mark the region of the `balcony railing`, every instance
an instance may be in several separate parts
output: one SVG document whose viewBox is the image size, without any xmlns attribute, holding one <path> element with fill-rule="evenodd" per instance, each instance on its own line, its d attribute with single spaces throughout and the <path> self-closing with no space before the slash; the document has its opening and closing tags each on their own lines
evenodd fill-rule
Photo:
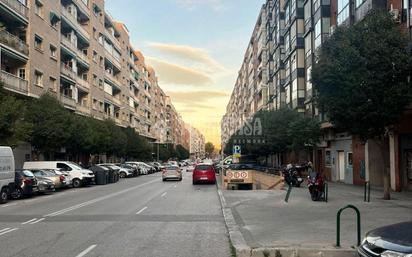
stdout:
<svg viewBox="0 0 412 257">
<path fill-rule="evenodd" d="M 109 38 L 112 43 L 119 49 L 121 49 L 120 43 L 119 43 L 118 39 L 114 36 L 106 29 L 105 30 L 105 36 Z"/>
<path fill-rule="evenodd" d="M 78 76 L 76 81 L 78 85 L 79 85 L 83 88 L 88 89 L 90 88 L 88 81 L 85 80 L 79 76 Z"/>
<path fill-rule="evenodd" d="M 64 105 L 70 108 L 75 109 L 76 109 L 76 103 L 75 99 L 72 98 L 68 96 L 62 94 L 60 98 L 60 100 L 63 104 Z"/>
<path fill-rule="evenodd" d="M 5 30 L 1 30 L 0 33 L 0 43 L 4 44 L 23 54 L 27 56 L 29 53 L 29 48 L 27 44 L 26 43 L 16 36 L 10 33 Z"/>
<path fill-rule="evenodd" d="M 0 81 L 3 82 L 4 87 L 11 90 L 17 91 L 21 93 L 27 94 L 28 92 L 28 81 L 26 80 L 24 80 L 14 75 L 9 73 L 2 70 L 0 74 Z"/>
<path fill-rule="evenodd" d="M 105 72 L 106 77 L 115 84 L 118 86 L 116 87 L 120 87 L 122 85 L 118 79 L 110 73 L 109 72 Z"/>
<path fill-rule="evenodd" d="M 27 19 L 28 19 L 28 9 L 25 5 L 20 2 L 16 0 L 0 0 L 0 2 L 5 4 L 12 9 Z"/>
<path fill-rule="evenodd" d="M 83 114 L 89 115 L 91 112 L 89 107 L 82 105 L 78 104 L 76 108 L 77 111 Z"/>
<path fill-rule="evenodd" d="M 66 65 L 67 64 L 61 63 L 61 73 L 67 77 L 68 77 L 75 81 L 77 77 L 77 74 L 73 71 L 71 67 Z"/>
<path fill-rule="evenodd" d="M 119 99 L 116 97 L 107 93 L 105 93 L 105 98 L 110 101 L 114 103 L 112 104 L 114 104 L 120 107 L 122 104 L 120 100 L 121 99 Z"/>
<path fill-rule="evenodd" d="M 113 65 L 114 65 L 120 69 L 121 69 L 121 64 L 119 60 L 115 58 L 111 52 L 106 48 L 105 47 L 106 57 Z"/>
<path fill-rule="evenodd" d="M 64 36 L 62 36 L 61 39 L 62 43 L 68 48 L 76 54 L 76 56 L 87 64 L 89 64 L 89 60 L 87 56 L 79 49 L 78 50 L 77 46 L 66 37 Z"/>
<path fill-rule="evenodd" d="M 81 0 L 74 0 L 74 1 L 78 7 L 82 10 L 82 12 L 86 14 L 86 16 L 89 16 L 90 14 L 90 12 L 87 5 Z"/>
<path fill-rule="evenodd" d="M 64 8 L 63 7 L 61 11 L 63 15 L 63 16 L 67 18 L 70 21 L 77 31 L 78 32 L 83 35 L 86 39 L 90 39 L 90 35 L 89 34 L 82 26 L 78 21 L 76 17 L 75 17 Z"/>
</svg>

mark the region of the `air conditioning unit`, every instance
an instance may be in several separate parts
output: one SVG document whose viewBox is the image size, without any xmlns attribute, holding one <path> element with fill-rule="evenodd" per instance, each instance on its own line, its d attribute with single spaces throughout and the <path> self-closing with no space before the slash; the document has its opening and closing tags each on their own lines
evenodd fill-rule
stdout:
<svg viewBox="0 0 412 257">
<path fill-rule="evenodd" d="M 393 20 L 394 19 L 396 23 L 401 23 L 401 17 L 399 9 L 391 9 L 390 12 L 393 16 Z"/>
</svg>

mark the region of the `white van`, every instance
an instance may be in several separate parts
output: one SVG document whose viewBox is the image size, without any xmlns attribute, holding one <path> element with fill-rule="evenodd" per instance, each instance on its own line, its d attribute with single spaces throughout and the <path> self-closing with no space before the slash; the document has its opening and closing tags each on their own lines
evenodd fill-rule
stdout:
<svg viewBox="0 0 412 257">
<path fill-rule="evenodd" d="M 71 177 L 72 181 L 72 185 L 76 188 L 82 185 L 87 185 L 94 181 L 94 173 L 91 171 L 80 166 L 75 163 L 66 161 L 35 161 L 31 162 L 24 162 L 23 169 L 35 170 L 38 169 L 51 169 L 63 171 L 69 173 Z"/>
<path fill-rule="evenodd" d="M 0 146 L 0 200 L 0 204 L 3 204 L 7 202 L 9 194 L 13 191 L 14 187 L 15 179 L 15 165 L 13 152 L 11 148 L 10 147 Z"/>
</svg>

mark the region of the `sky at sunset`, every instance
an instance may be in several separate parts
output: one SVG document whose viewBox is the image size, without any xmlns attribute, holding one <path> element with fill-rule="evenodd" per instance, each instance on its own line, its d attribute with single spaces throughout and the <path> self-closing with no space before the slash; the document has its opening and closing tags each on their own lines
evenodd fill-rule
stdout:
<svg viewBox="0 0 412 257">
<path fill-rule="evenodd" d="M 226 106 L 235 83 L 242 60 L 260 9 L 265 0 L 162 0 L 158 1 L 136 0 L 106 0 L 106 9 L 115 19 L 125 23 L 130 32 L 131 40 L 134 47 L 142 51 L 146 59 L 147 64 L 154 67 L 161 86 L 167 95 L 171 96 L 174 105 L 185 121 L 201 130 L 207 141 L 211 141 L 220 148 L 220 121 L 225 112 Z"/>
</svg>

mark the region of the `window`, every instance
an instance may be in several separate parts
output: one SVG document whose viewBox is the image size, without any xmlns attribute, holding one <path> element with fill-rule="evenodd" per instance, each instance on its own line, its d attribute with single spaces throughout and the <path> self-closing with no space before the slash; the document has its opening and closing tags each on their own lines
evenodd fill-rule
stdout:
<svg viewBox="0 0 412 257">
<path fill-rule="evenodd" d="M 353 164 L 353 153 L 352 152 L 348 152 L 347 155 L 347 162 L 348 166 L 352 166 Z"/>
<path fill-rule="evenodd" d="M 102 89 L 103 89 L 104 86 L 103 81 L 102 79 L 99 79 L 99 88 Z"/>
<path fill-rule="evenodd" d="M 55 12 L 51 11 L 50 14 L 50 23 L 53 28 L 57 29 L 58 26 L 60 21 L 60 18 Z"/>
<path fill-rule="evenodd" d="M 314 44 L 314 48 L 316 49 L 320 46 L 322 41 L 321 34 L 321 28 L 322 30 L 321 24 L 322 26 L 321 21 L 321 19 L 320 19 L 316 22 L 314 30 L 314 38 L 315 36 Z"/>
<path fill-rule="evenodd" d="M 339 25 L 346 21 L 349 17 L 350 8 L 349 7 L 349 0 L 338 0 L 338 10 L 337 21 L 338 25 Z"/>
<path fill-rule="evenodd" d="M 98 56 L 97 52 L 93 50 L 93 61 L 97 63 L 97 60 Z"/>
<path fill-rule="evenodd" d="M 97 80 L 97 75 L 95 74 L 93 74 L 93 85 L 96 86 L 97 86 L 97 82 L 98 78 Z"/>
<path fill-rule="evenodd" d="M 102 56 L 100 56 L 99 63 L 100 67 L 103 68 L 104 64 L 104 60 Z"/>
<path fill-rule="evenodd" d="M 36 70 L 34 74 L 35 78 L 35 85 L 40 86 L 42 87 L 43 85 L 43 73 L 37 70 Z"/>
<path fill-rule="evenodd" d="M 57 168 L 61 170 L 62 171 L 71 171 L 72 169 L 67 165 L 63 163 L 57 163 Z"/>
<path fill-rule="evenodd" d="M 49 78 L 50 84 L 50 89 L 55 92 L 57 91 L 57 82 L 55 78 L 51 77 Z"/>
<path fill-rule="evenodd" d="M 330 167 L 332 164 L 331 152 L 330 150 L 326 150 L 325 153 L 325 166 Z"/>
<path fill-rule="evenodd" d="M 43 40 L 40 36 L 36 35 L 35 36 L 35 40 L 34 45 L 35 49 L 42 51 L 43 49 Z"/>
<path fill-rule="evenodd" d="M 26 73 L 25 69 L 19 69 L 18 72 L 19 79 L 20 78 L 24 80 L 26 79 Z"/>
<path fill-rule="evenodd" d="M 54 58 L 57 58 L 57 48 L 55 46 L 51 45 L 50 46 L 50 56 Z"/>
<path fill-rule="evenodd" d="M 36 14 L 41 17 L 43 18 L 43 5 L 40 1 L 36 0 L 35 3 L 35 7 L 34 5 L 35 10 L 35 14 Z"/>
<path fill-rule="evenodd" d="M 95 27 L 93 27 L 93 38 L 97 40 L 97 31 Z"/>
</svg>

